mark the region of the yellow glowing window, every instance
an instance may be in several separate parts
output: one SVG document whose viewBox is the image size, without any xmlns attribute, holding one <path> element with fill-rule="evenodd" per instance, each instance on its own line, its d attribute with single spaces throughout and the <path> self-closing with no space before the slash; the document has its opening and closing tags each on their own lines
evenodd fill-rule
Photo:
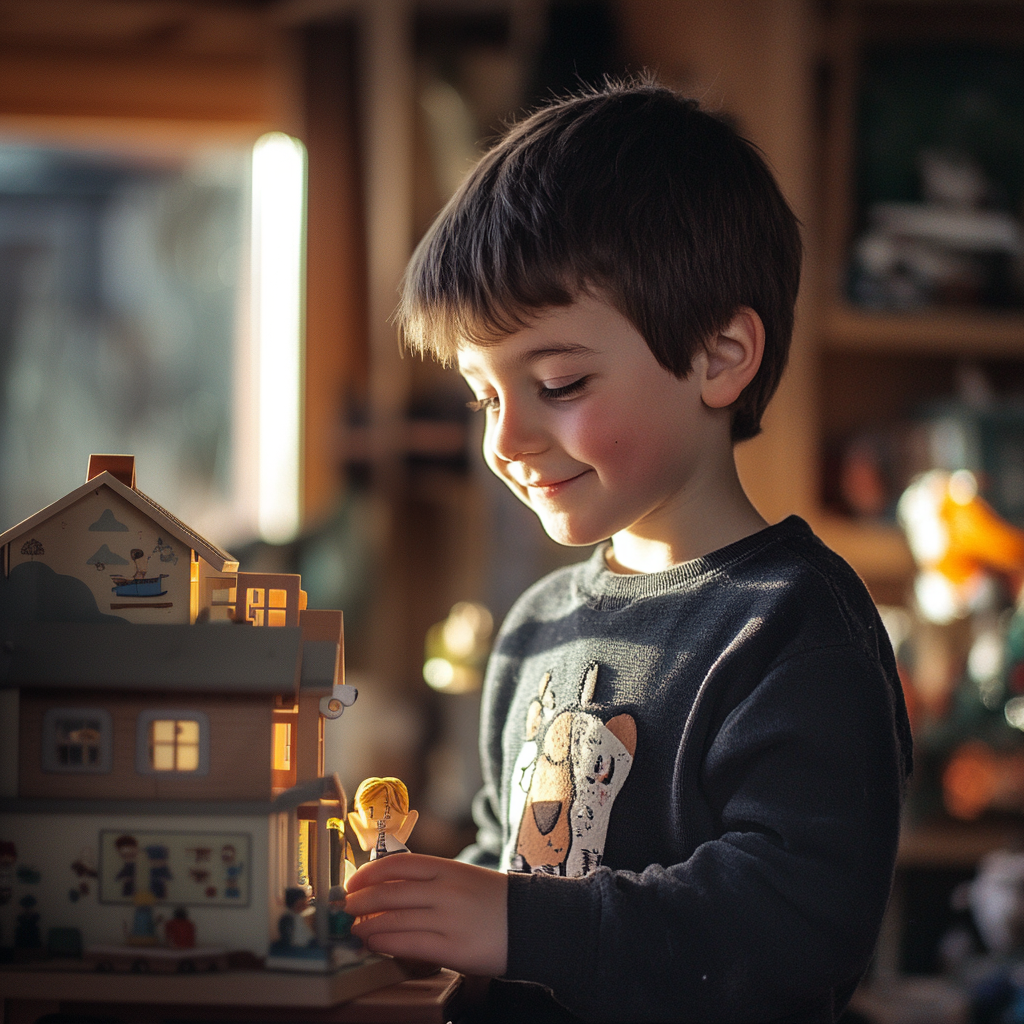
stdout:
<svg viewBox="0 0 1024 1024">
<path fill-rule="evenodd" d="M 198 771 L 200 760 L 200 727 L 197 720 L 155 719 L 150 724 L 150 765 L 154 771 Z"/>
<path fill-rule="evenodd" d="M 246 597 L 246 618 L 258 626 L 264 625 L 264 613 L 263 609 L 265 596 L 264 588 L 247 588 Z"/>
<path fill-rule="evenodd" d="M 292 727 L 290 723 L 273 723 L 273 770 L 285 771 L 291 769 L 291 733 Z"/>
</svg>

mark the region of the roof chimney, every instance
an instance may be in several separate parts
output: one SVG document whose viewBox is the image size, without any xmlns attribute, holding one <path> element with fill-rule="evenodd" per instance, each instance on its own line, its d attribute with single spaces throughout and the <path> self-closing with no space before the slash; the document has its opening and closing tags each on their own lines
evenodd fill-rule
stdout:
<svg viewBox="0 0 1024 1024">
<path fill-rule="evenodd" d="M 125 485 L 135 489 L 135 456 L 120 454 L 90 454 L 86 482 L 90 481 L 104 471 L 108 472 Z"/>
</svg>

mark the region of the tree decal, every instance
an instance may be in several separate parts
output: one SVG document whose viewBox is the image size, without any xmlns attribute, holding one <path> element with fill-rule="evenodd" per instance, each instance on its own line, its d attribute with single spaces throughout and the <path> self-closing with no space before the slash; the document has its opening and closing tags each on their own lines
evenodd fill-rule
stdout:
<svg viewBox="0 0 1024 1024">
<path fill-rule="evenodd" d="M 32 538 L 24 543 L 19 552 L 23 555 L 28 555 L 32 560 L 37 555 L 41 555 L 45 554 L 43 544 L 36 539 Z"/>
</svg>

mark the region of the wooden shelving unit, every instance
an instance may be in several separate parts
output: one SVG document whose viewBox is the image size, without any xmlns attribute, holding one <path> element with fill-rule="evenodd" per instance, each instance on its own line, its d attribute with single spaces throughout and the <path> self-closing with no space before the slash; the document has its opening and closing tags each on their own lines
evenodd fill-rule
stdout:
<svg viewBox="0 0 1024 1024">
<path fill-rule="evenodd" d="M 821 346 L 827 350 L 865 352 L 893 352 L 962 357 L 1003 356 L 1024 359 L 1024 314 L 986 311 L 966 312 L 959 310 L 918 312 L 899 315 L 867 312 L 837 302 L 822 311 L 820 326 Z"/>
<path fill-rule="evenodd" d="M 820 140 L 820 174 L 816 221 L 820 230 L 820 276 L 815 322 L 817 382 L 812 444 L 822 460 L 827 447 L 855 424 L 870 429 L 886 417 L 892 420 L 909 416 L 920 401 L 952 396 L 951 384 L 958 366 L 973 362 L 996 370 L 999 377 L 1024 375 L 1024 311 L 1005 312 L 982 308 L 934 308 L 911 312 L 871 311 L 853 306 L 844 295 L 847 258 L 856 229 L 855 195 L 857 111 L 861 67 L 867 47 L 879 44 L 958 42 L 1020 44 L 1024 36 L 1024 8 L 1015 2 L 958 3 L 953 0 L 925 0 L 921 3 L 844 0 L 831 6 L 819 25 L 821 44 L 820 83 L 824 83 Z M 914 565 L 897 527 L 831 514 L 820 507 L 822 479 L 819 475 L 814 524 L 821 536 L 856 567 L 877 597 L 893 601 L 911 580 Z"/>
</svg>

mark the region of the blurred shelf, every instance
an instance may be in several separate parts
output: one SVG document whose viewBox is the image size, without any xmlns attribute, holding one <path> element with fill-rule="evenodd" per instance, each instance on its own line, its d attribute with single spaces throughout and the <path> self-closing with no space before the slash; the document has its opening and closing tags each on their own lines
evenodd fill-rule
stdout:
<svg viewBox="0 0 1024 1024">
<path fill-rule="evenodd" d="M 1024 358 L 1024 313 L 956 310 L 932 310 L 913 313 L 867 312 L 842 304 L 836 304 L 824 309 L 821 321 L 821 342 L 825 349 L 936 354 L 947 354 L 960 357 L 1013 356 Z"/>
<path fill-rule="evenodd" d="M 825 543 L 851 564 L 868 585 L 881 584 L 890 587 L 909 583 L 914 573 L 914 564 L 909 548 L 901 531 L 895 526 L 881 523 L 861 522 L 822 512 L 812 524 L 817 534 Z"/>
<path fill-rule="evenodd" d="M 1020 849 L 1024 843 L 1024 821 L 999 822 L 942 820 L 942 821 L 903 826 L 897 860 L 900 867 L 923 868 L 972 868 L 986 854 L 998 849 Z"/>
</svg>

